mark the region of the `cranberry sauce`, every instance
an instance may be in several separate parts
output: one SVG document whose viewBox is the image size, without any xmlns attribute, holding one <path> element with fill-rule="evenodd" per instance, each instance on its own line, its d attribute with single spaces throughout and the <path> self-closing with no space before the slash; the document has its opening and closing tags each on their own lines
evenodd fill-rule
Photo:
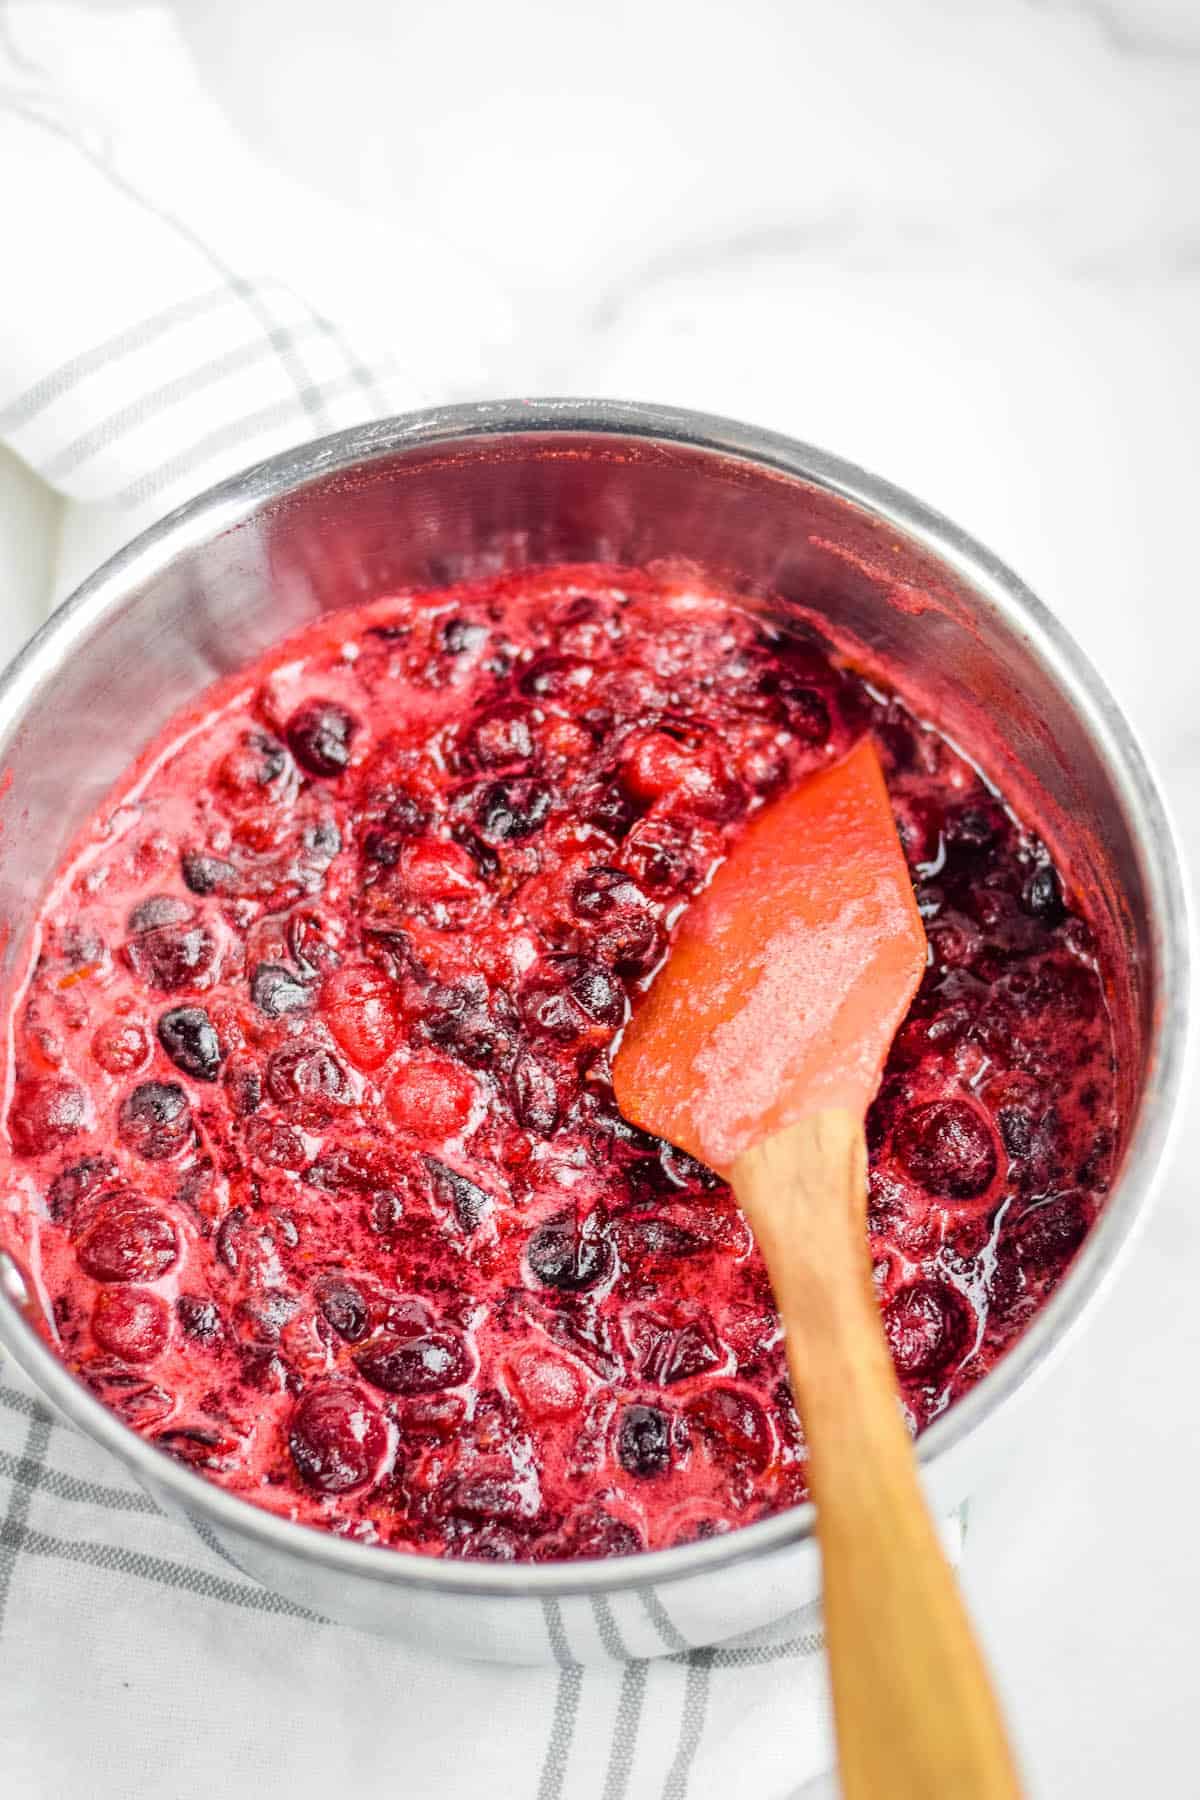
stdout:
<svg viewBox="0 0 1200 1800">
<path fill-rule="evenodd" d="M 1115 1138 L 1112 1038 L 1090 929 L 1039 841 L 944 740 L 889 697 L 732 603 L 633 571 L 589 567 L 544 571 L 377 603 L 314 628 L 174 727 L 84 839 L 43 905 L 34 971 L 11 1019 L 13 1082 L 3 1156 L 6 1237 L 42 1298 L 64 1360 L 133 1429 L 226 1487 L 278 1512 L 361 1539 L 436 1554 L 501 1558 L 605 1556 L 723 1531 L 802 1499 L 806 1460 L 766 1273 L 726 1187 L 705 1168 L 622 1120 L 609 1085 L 609 1048 L 681 916 L 758 804 L 874 731 L 928 931 L 930 963 L 870 1116 L 870 1226 L 880 1304 L 914 1430 L 988 1370 L 1058 1280 L 1087 1231 L 1111 1175 Z"/>
</svg>

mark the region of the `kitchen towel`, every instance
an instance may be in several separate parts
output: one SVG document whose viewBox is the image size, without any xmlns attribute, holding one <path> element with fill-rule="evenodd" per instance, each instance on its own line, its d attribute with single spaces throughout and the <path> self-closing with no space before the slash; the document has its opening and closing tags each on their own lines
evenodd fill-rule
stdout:
<svg viewBox="0 0 1200 1800">
<path fill-rule="evenodd" d="M 710 1800 L 746 1792 L 771 1800 L 801 1794 L 830 1761 L 828 1705 L 818 1617 L 809 1607 L 770 1630 L 715 1648 L 693 1648 L 668 1631 L 660 1658 L 629 1659 L 612 1620 L 596 1610 L 607 1662 L 581 1667 L 572 1644 L 552 1634 L 555 1663 L 536 1669 L 444 1662 L 308 1615 L 245 1578 L 187 1526 L 162 1514 L 103 1451 L 49 1413 L 10 1364 L 0 1371 L 0 1743 L 7 1800 L 124 1800 L 218 1793 L 230 1797 L 511 1795 L 514 1800 Z M 159 8 L 0 3 L 0 155 L 5 263 L 0 338 L 0 438 L 66 497 L 109 513 L 114 544 L 220 477 L 301 439 L 415 405 L 501 391 L 509 308 L 488 277 L 447 246 L 405 232 L 399 196 L 396 231 L 386 237 L 255 163 L 203 89 L 169 17 Z"/>
</svg>

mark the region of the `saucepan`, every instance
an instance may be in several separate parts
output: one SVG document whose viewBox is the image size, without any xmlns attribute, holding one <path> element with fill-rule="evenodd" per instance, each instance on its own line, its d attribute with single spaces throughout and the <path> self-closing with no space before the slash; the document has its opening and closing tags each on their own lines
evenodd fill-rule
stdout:
<svg viewBox="0 0 1200 1800">
<path fill-rule="evenodd" d="M 394 591 L 557 560 L 659 563 L 697 571 L 836 644 L 864 670 L 898 687 L 1042 825 L 1063 865 L 1088 887 L 1121 974 L 1113 1000 L 1128 1128 L 1116 1179 L 1097 1224 L 1057 1291 L 998 1365 L 921 1436 L 920 1463 L 933 1505 L 951 1512 L 1022 1429 L 1023 1403 L 1035 1382 L 1088 1321 L 1147 1207 L 1183 1089 L 1188 942 L 1181 866 L 1160 795 L 1128 723 L 1088 661 L 1051 614 L 991 552 L 897 488 L 802 443 L 725 420 L 654 406 L 579 399 L 475 404 L 409 415 L 340 433 L 267 460 L 172 513 L 103 567 L 58 611 L 0 683 L 0 917 L 4 921 L 2 979 L 11 983 L 41 891 L 79 828 L 130 762 L 182 704 L 316 614 Z M 187 1521 L 248 1575 L 315 1612 L 445 1653 L 520 1661 L 604 1657 L 615 1625 L 628 1654 L 646 1656 L 709 1644 L 775 1620 L 818 1594 L 819 1571 L 809 1505 L 687 1546 L 620 1559 L 529 1566 L 441 1560 L 362 1545 L 294 1524 L 224 1492 L 133 1434 L 57 1361 L 33 1326 L 34 1298 L 13 1261 L 0 1256 L 0 1343 L 59 1412 L 125 1463 L 159 1504 Z"/>
</svg>

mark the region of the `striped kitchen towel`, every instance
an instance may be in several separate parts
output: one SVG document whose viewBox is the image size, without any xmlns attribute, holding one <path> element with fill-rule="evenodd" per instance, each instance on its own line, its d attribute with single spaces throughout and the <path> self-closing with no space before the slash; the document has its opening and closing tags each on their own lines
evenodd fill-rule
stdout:
<svg viewBox="0 0 1200 1800">
<path fill-rule="evenodd" d="M 766 1800 L 799 1794 L 830 1762 L 828 1707 L 818 1622 L 810 1608 L 769 1631 L 715 1648 L 692 1648 L 674 1632 L 653 1661 L 628 1657 L 615 1621 L 597 1602 L 596 1629 L 610 1661 L 584 1668 L 550 1608 L 552 1663 L 537 1669 L 446 1663 L 310 1615 L 252 1583 L 184 1523 L 164 1515 L 95 1444 L 52 1416 L 13 1368 L 0 1368 L 0 1782 L 7 1800 L 175 1800 L 211 1792 L 226 1798 L 509 1795 L 519 1800 L 715 1800 L 745 1793 Z M 0 351 L 0 439 L 69 499 L 106 516 L 112 546 L 213 481 L 284 446 L 394 410 L 503 391 L 508 309 L 487 278 L 446 247 L 398 230 L 386 238 L 255 163 L 203 88 L 165 10 L 0 1 L 0 156 L 5 256 Z"/>
</svg>

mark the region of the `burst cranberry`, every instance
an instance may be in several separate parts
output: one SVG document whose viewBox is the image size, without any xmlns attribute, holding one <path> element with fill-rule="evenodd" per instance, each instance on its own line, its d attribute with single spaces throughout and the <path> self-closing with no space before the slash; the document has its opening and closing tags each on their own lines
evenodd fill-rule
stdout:
<svg viewBox="0 0 1200 1800">
<path fill-rule="evenodd" d="M 421 1337 L 402 1339 L 384 1336 L 357 1354 L 355 1360 L 360 1371 L 369 1382 L 390 1394 L 421 1395 L 460 1385 L 469 1378 L 470 1359 L 462 1338 L 449 1328 L 438 1328 Z"/>
<path fill-rule="evenodd" d="M 752 1396 L 734 1387 L 714 1386 L 706 1389 L 689 1407 L 689 1414 L 698 1421 L 709 1439 L 719 1451 L 743 1459 L 756 1471 L 761 1473 L 769 1463 L 773 1452 L 770 1428 L 763 1408 Z"/>
<path fill-rule="evenodd" d="M 177 1083 L 150 1081 L 135 1087 L 122 1103 L 118 1113 L 117 1128 L 121 1142 L 141 1158 L 150 1161 L 164 1160 L 177 1154 L 192 1141 L 193 1129 L 191 1114 L 186 1094 Z"/>
<path fill-rule="evenodd" d="M 429 1059 L 408 1061 L 392 1078 L 384 1096 L 392 1122 L 403 1131 L 436 1139 L 447 1138 L 462 1130 L 468 1122 L 475 1102 L 476 1088 L 471 1076 L 461 1066 L 444 1059 Z"/>
<path fill-rule="evenodd" d="M 265 1091 L 278 1106 L 287 1108 L 305 1129 L 321 1130 L 350 1099 L 350 1085 L 345 1070 L 335 1057 L 321 1046 L 301 1041 L 287 1044 L 272 1054 L 267 1063 L 265 1073 Z"/>
<path fill-rule="evenodd" d="M 561 1111 L 561 1101 L 557 1083 L 553 1074 L 531 1051 L 523 1048 L 516 1057 L 509 1078 L 514 1115 L 522 1126 L 543 1136 L 551 1134 L 559 1122 Z"/>
<path fill-rule="evenodd" d="M 8 1126 L 14 1149 L 19 1156 L 32 1157 L 61 1146 L 85 1128 L 88 1116 L 87 1104 L 83 1091 L 66 1077 L 49 1077 L 21 1081 L 16 1085 L 9 1111 Z"/>
<path fill-rule="evenodd" d="M 286 748 L 266 732 L 255 730 L 242 733 L 235 746 L 224 755 L 216 769 L 216 780 L 225 795 L 237 806 L 254 806 L 278 795 L 286 786 L 291 766 Z"/>
<path fill-rule="evenodd" d="M 309 1389 L 294 1409 L 287 1442 L 296 1467 L 307 1484 L 326 1495 L 340 1495 L 364 1486 L 377 1476 L 387 1451 L 387 1431 L 377 1407 L 364 1393 L 349 1384 L 330 1383 Z"/>
<path fill-rule="evenodd" d="M 349 764 L 352 742 L 358 730 L 358 722 L 342 707 L 331 701 L 313 700 L 302 705 L 289 717 L 285 730 L 288 745 L 297 762 L 310 775 L 331 778 L 339 776 Z"/>
<path fill-rule="evenodd" d="M 902 1376 L 927 1381 L 954 1368 L 970 1350 L 975 1330 L 972 1311 L 965 1297 L 942 1281 L 922 1280 L 901 1289 L 884 1310 L 883 1323 L 896 1367 Z"/>
<path fill-rule="evenodd" d="M 983 1115 L 967 1101 L 956 1100 L 926 1104 L 912 1109 L 901 1122 L 895 1137 L 896 1153 L 904 1169 L 933 1196 L 954 1199 L 973 1199 L 988 1190 L 994 1180 L 997 1163 L 996 1148 L 991 1129 Z"/>
<path fill-rule="evenodd" d="M 1088 1209 L 1080 1193 L 1067 1193 L 1036 1204 L 1016 1220 L 1012 1232 L 1012 1244 L 1022 1267 L 1038 1275 L 1058 1274 L 1069 1262 L 1085 1238 L 1090 1222 Z"/>
<path fill-rule="evenodd" d="M 370 1315 L 367 1303 L 360 1289 L 346 1277 L 326 1276 L 319 1282 L 317 1290 L 318 1305 L 325 1320 L 340 1337 L 349 1342 L 358 1342 L 365 1336 L 369 1327 Z"/>
<path fill-rule="evenodd" d="M 97 1282 L 151 1281 L 159 1279 L 175 1265 L 180 1251 L 175 1227 L 163 1213 L 133 1192 L 119 1189 L 90 1216 L 76 1240 L 76 1254 L 81 1267 Z"/>
<path fill-rule="evenodd" d="M 106 1288 L 97 1296 L 92 1315 L 92 1330 L 97 1344 L 128 1363 L 154 1360 L 165 1349 L 170 1331 L 170 1314 L 166 1303 L 153 1292 L 131 1287 Z"/>
<path fill-rule="evenodd" d="M 541 1285 L 566 1293 L 575 1293 L 593 1287 L 605 1279 L 612 1267 L 613 1251 L 611 1242 L 593 1221 L 587 1221 L 581 1226 L 573 1219 L 554 1220 L 538 1228 L 530 1237 L 526 1253 L 530 1271 Z"/>
<path fill-rule="evenodd" d="M 601 964 L 572 954 L 547 957 L 540 971 L 524 987 L 521 998 L 522 1015 L 532 1028 L 554 1039 L 568 1043 L 585 1037 L 603 1039 L 625 1018 L 626 1002 L 623 990 L 610 971 Z"/>
<path fill-rule="evenodd" d="M 51 1218 L 58 1224 L 71 1226 L 78 1208 L 85 1198 L 116 1182 L 118 1172 L 116 1163 L 109 1157 L 93 1156 L 84 1158 L 61 1171 L 49 1186 L 48 1205 Z"/>
<path fill-rule="evenodd" d="M 321 991 L 321 1010 L 337 1043 L 355 1066 L 372 1072 L 388 1060 L 397 1043 L 401 1021 L 398 997 L 393 983 L 375 965 L 351 964 L 336 969 L 327 976 Z"/>
<path fill-rule="evenodd" d="M 523 766 L 533 757 L 534 744 L 529 710 L 521 704 L 509 702 L 493 706 L 477 718 L 463 736 L 463 753 L 466 760 L 482 768 L 511 768 Z"/>
<path fill-rule="evenodd" d="M 141 1070 L 148 1061 L 151 1053 L 151 1041 L 145 1028 L 136 1020 L 114 1016 L 99 1026 L 93 1036 L 91 1044 L 91 1053 L 96 1062 L 109 1073 L 118 1076 L 134 1074 Z"/>
<path fill-rule="evenodd" d="M 170 896 L 155 896 L 141 903 L 131 914 L 128 923 L 129 936 L 124 947 L 124 956 L 133 970 L 147 986 L 167 993 L 207 984 L 212 974 L 217 945 L 209 929 L 196 920 L 194 910 L 185 902 Z"/>
</svg>

